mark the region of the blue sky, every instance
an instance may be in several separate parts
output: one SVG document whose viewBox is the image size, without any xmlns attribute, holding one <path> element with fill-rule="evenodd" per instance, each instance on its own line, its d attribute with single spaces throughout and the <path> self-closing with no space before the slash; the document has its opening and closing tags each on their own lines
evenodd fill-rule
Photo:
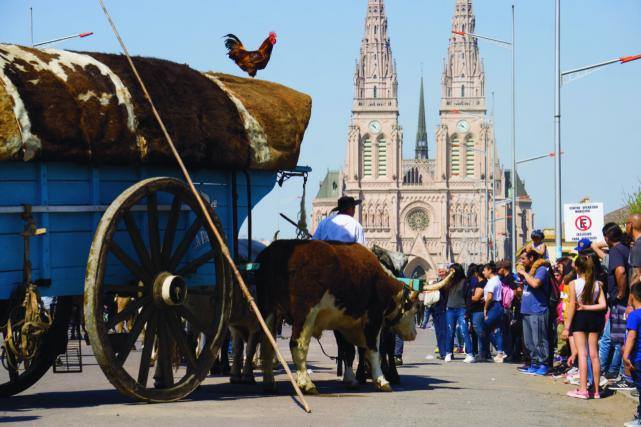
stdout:
<svg viewBox="0 0 641 427">
<path fill-rule="evenodd" d="M 367 0 L 196 1 L 107 0 L 107 4 L 132 54 L 167 58 L 200 69 L 242 74 L 226 56 L 221 36 L 232 31 L 249 47 L 257 47 L 272 29 L 280 36 L 269 67 L 257 77 L 287 85 L 312 95 L 315 104 L 299 163 L 313 167 L 308 189 L 308 205 L 327 169 L 338 168 L 343 164 L 352 93 L 352 79 L 363 31 Z M 639 187 L 641 150 L 641 62 L 610 66 L 563 87 L 563 202 L 575 202 L 585 196 L 605 203 L 606 212 L 623 206 L 625 193 Z M 393 53 L 398 65 L 401 123 L 405 132 L 404 152 L 411 157 L 416 130 L 420 71 L 423 63 L 431 154 L 434 150 L 434 130 L 437 123 L 441 72 L 451 26 L 454 0 L 386 0 Z M 554 0 L 517 1 L 517 79 L 518 159 L 553 151 L 554 69 Z M 641 53 L 641 0 L 562 0 L 562 69 L 570 69 L 621 56 Z M 62 48 L 114 52 L 120 51 L 96 0 L 0 0 L 0 41 L 29 44 L 28 8 L 33 5 L 36 42 L 82 31 L 95 31 L 94 37 L 57 46 Z M 481 52 L 486 68 L 486 94 L 495 93 L 495 127 L 501 162 L 510 165 L 510 52 L 500 47 L 481 42 Z M 255 237 L 270 238 L 278 227 L 283 235 L 292 235 L 292 228 L 278 219 L 278 211 L 296 217 L 302 181 L 292 180 L 282 189 L 276 189 L 255 209 Z M 536 227 L 553 226 L 553 161 L 547 159 L 523 165 L 520 172 L 534 201 Z M 508 40 L 511 36 L 510 12 L 511 0 L 474 0 L 478 33 Z"/>
</svg>

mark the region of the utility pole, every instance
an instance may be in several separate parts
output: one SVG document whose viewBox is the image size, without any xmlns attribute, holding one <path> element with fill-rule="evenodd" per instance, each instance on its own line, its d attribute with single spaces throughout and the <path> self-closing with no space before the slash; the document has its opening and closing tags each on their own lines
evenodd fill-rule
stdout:
<svg viewBox="0 0 641 427">
<path fill-rule="evenodd" d="M 517 230 L 516 223 L 518 215 L 517 201 L 518 183 L 516 157 L 516 40 L 515 11 L 515 5 L 513 2 L 512 7 L 512 92 L 512 160 L 512 178 L 511 182 L 512 192 L 511 214 L 512 212 L 511 231 L 511 235 L 512 251 L 511 258 L 514 267 L 516 265 L 517 235 Z"/>
<path fill-rule="evenodd" d="M 555 0 L 555 113 L 554 117 L 555 153 L 555 235 L 556 257 L 558 259 L 562 257 L 562 213 L 561 160 L 561 88 L 562 80 L 560 59 L 561 55 L 560 30 L 561 32 L 561 9 L 560 0 Z"/>
</svg>

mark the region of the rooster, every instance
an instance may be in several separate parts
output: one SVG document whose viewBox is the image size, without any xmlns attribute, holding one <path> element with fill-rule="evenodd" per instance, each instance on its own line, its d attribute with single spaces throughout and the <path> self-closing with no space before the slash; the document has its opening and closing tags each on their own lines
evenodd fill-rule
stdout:
<svg viewBox="0 0 641 427">
<path fill-rule="evenodd" d="M 233 34 L 228 34 L 225 36 L 225 45 L 228 51 L 228 56 L 244 71 L 248 73 L 251 77 L 255 77 L 257 70 L 261 70 L 266 67 L 270 59 L 273 48 L 277 41 L 277 37 L 275 32 L 270 32 L 268 36 L 261 45 L 257 51 L 247 51 L 240 40 Z"/>
</svg>

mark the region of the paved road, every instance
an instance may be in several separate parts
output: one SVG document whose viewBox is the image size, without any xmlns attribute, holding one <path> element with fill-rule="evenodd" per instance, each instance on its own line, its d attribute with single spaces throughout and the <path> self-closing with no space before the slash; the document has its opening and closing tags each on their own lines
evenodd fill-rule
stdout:
<svg viewBox="0 0 641 427">
<path fill-rule="evenodd" d="M 289 426 L 313 425 L 352 426 L 440 425 L 455 426 L 483 425 L 492 426 L 619 426 L 629 419 L 634 409 L 633 401 L 622 395 L 614 395 L 599 401 L 579 401 L 563 397 L 569 387 L 548 378 L 530 377 L 516 373 L 514 365 L 483 364 L 465 365 L 459 360 L 448 364 L 425 360 L 425 355 L 434 348 L 434 333 L 430 330 L 420 331 L 417 341 L 406 346 L 405 365 L 399 369 L 403 384 L 393 393 L 378 393 L 370 383 L 357 392 L 346 392 L 335 376 L 334 366 L 320 351 L 315 342 L 310 351 L 310 364 L 314 371 L 313 378 L 322 395 L 307 398 L 314 412 L 306 415 L 288 394 L 292 389 L 282 374 L 278 376 L 281 395 L 265 396 L 260 392 L 260 386 L 250 387 L 229 384 L 225 378 L 210 377 L 187 401 L 170 404 L 136 404 L 119 395 L 106 380 L 92 356 L 85 356 L 85 372 L 81 374 L 49 374 L 35 386 L 21 395 L 7 400 L 0 400 L 0 422 L 18 423 L 22 425 L 99 425 L 182 426 L 215 425 L 254 426 L 258 425 Z M 322 339 L 328 354 L 336 354 L 332 334 L 326 333 Z M 287 348 L 287 340 L 278 340 L 282 349 Z"/>
</svg>

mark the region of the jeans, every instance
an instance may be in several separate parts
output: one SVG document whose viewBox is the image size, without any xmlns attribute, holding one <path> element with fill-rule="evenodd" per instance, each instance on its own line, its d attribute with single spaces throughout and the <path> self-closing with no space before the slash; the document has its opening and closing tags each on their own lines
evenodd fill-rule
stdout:
<svg viewBox="0 0 641 427">
<path fill-rule="evenodd" d="M 621 344 L 612 344 L 610 334 L 610 321 L 608 320 L 605 325 L 603 334 L 599 341 L 599 357 L 601 365 L 601 371 L 605 374 L 618 374 L 622 364 L 622 348 Z"/>
<path fill-rule="evenodd" d="M 477 342 L 478 346 L 476 350 L 476 354 L 482 358 L 486 358 L 489 356 L 486 349 L 483 344 L 486 337 L 484 317 L 484 313 L 481 311 L 479 312 L 472 312 L 472 325 L 475 332 L 477 336 Z"/>
<path fill-rule="evenodd" d="M 465 321 L 466 308 L 448 308 L 446 312 L 447 326 L 446 354 L 453 352 L 454 340 L 457 330 L 457 325 L 460 327 L 463 338 L 466 353 L 473 354 L 472 344 L 466 320 Z"/>
<path fill-rule="evenodd" d="M 432 314 L 433 318 L 433 322 L 437 343 L 438 348 L 441 356 L 445 356 L 446 352 L 447 327 L 446 316 L 446 311 L 438 311 L 434 310 Z"/>
<path fill-rule="evenodd" d="M 427 327 L 429 320 L 430 314 L 434 315 L 433 314 L 433 309 L 430 307 L 426 307 L 424 310 L 423 314 L 423 318 L 421 322 L 420 327 L 424 329 Z"/>
<path fill-rule="evenodd" d="M 637 411 L 635 417 L 637 418 L 641 418 L 641 361 L 636 361 L 638 362 L 634 362 L 634 368 L 635 368 L 632 372 L 632 379 L 636 388 L 639 393 L 639 402 L 637 407 Z"/>
<path fill-rule="evenodd" d="M 487 320 L 484 321 L 485 331 L 485 340 L 483 344 L 483 351 L 486 355 L 490 355 L 489 346 L 490 337 L 492 334 L 495 347 L 498 352 L 503 352 L 503 325 L 504 309 L 500 302 L 495 301 L 487 312 Z"/>
<path fill-rule="evenodd" d="M 511 327 L 513 314 L 510 310 L 504 310 L 502 322 L 503 344 L 503 350 L 506 355 L 511 356 L 513 353 L 512 348 L 513 344 Z"/>
<path fill-rule="evenodd" d="M 404 349 L 404 341 L 397 335 L 395 335 L 395 339 L 394 356 L 399 358 L 403 358 L 402 357 Z"/>
<path fill-rule="evenodd" d="M 549 357 L 549 313 L 547 310 L 543 313 L 539 314 L 523 314 L 523 333 L 524 343 L 530 355 L 532 364 L 538 366 L 543 365 L 547 366 Z"/>
</svg>

